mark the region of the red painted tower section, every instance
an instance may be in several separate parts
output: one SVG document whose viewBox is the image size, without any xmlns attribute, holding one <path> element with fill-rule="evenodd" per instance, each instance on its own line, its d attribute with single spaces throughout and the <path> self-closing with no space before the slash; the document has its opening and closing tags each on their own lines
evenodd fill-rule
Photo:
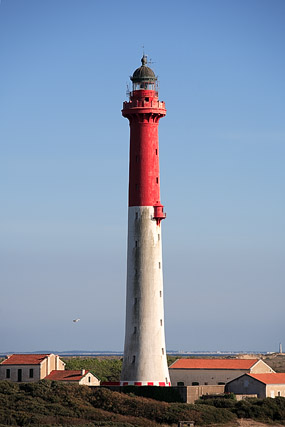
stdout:
<svg viewBox="0 0 285 427">
<path fill-rule="evenodd" d="M 164 332 L 163 289 L 162 266 L 161 233 L 161 220 L 166 217 L 160 199 L 159 147 L 158 138 L 158 130 L 159 120 L 166 115 L 166 111 L 164 102 L 159 101 L 156 85 L 157 78 L 152 70 L 147 66 L 146 56 L 142 57 L 142 66 L 135 70 L 131 78 L 133 86 L 129 101 L 123 103 L 122 115 L 129 120 L 130 128 L 129 198 L 128 241 L 127 292 L 126 327 L 123 367 L 121 377 L 121 384 L 148 385 L 154 385 L 163 386 L 170 385 L 166 356 Z"/>
</svg>

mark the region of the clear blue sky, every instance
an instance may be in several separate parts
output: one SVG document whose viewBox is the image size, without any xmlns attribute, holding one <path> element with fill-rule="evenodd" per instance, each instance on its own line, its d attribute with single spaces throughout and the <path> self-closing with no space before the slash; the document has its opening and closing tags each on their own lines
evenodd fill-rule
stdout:
<svg viewBox="0 0 285 427">
<path fill-rule="evenodd" d="M 160 80 L 160 99 L 166 102 L 167 115 L 160 123 L 161 198 L 167 213 L 163 226 L 166 341 L 168 350 L 277 350 L 280 341 L 285 345 L 285 282 L 285 202 L 285 116 L 285 4 L 284 0 L 184 0 L 144 3 L 130 1 L 64 0 L 2 0 L 0 7 L 0 299 L 0 351 L 71 350 L 122 350 L 124 341 L 129 127 L 120 110 L 126 97 L 126 85 L 132 72 L 140 65 L 143 45 Z M 71 321 L 77 317 L 82 320 L 76 324 Z"/>
</svg>

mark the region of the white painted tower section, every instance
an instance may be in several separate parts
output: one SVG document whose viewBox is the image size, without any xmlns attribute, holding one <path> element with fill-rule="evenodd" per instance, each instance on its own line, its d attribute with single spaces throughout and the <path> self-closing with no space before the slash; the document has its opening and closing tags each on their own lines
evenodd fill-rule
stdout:
<svg viewBox="0 0 285 427">
<path fill-rule="evenodd" d="M 154 218 L 154 206 L 129 207 L 128 222 L 127 286 L 126 307 L 126 326 L 123 367 L 121 377 L 121 385 L 140 383 L 136 385 L 170 385 L 166 354 L 164 326 L 163 282 L 162 263 L 161 227 Z"/>
</svg>

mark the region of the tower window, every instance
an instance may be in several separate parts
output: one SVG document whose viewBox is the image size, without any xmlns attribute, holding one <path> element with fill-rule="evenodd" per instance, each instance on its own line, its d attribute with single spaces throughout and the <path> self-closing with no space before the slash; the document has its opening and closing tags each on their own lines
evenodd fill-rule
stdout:
<svg viewBox="0 0 285 427">
<path fill-rule="evenodd" d="M 158 234 L 158 241 L 160 241 L 160 234 Z"/>
<path fill-rule="evenodd" d="M 134 304 L 137 304 L 137 298 L 134 298 Z"/>
<path fill-rule="evenodd" d="M 161 262 L 159 262 L 158 264 L 159 266 L 159 270 L 161 267 Z"/>
<path fill-rule="evenodd" d="M 164 355 L 164 348 L 162 348 L 162 355 Z"/>
<path fill-rule="evenodd" d="M 162 322 L 163 323 L 161 318 L 160 321 L 160 326 L 162 326 Z"/>
<path fill-rule="evenodd" d="M 162 297 L 162 291 L 160 289 L 160 297 Z"/>
<path fill-rule="evenodd" d="M 156 148 L 155 153 L 156 151 L 156 156 L 158 154 L 158 150 Z"/>
<path fill-rule="evenodd" d="M 138 190 L 139 186 L 138 184 L 135 184 L 135 189 Z"/>
<path fill-rule="evenodd" d="M 137 327 L 135 325 L 134 329 L 134 333 L 135 335 L 137 331 Z"/>
<path fill-rule="evenodd" d="M 136 212 L 135 218 L 138 219 L 138 212 Z"/>
<path fill-rule="evenodd" d="M 139 246 L 138 245 L 138 241 L 136 239 L 135 243 L 135 247 Z"/>
<path fill-rule="evenodd" d="M 133 355 L 132 362 L 134 365 L 135 361 L 136 357 L 137 356 Z"/>
<path fill-rule="evenodd" d="M 159 180 L 157 176 L 156 178 L 156 184 L 157 182 L 157 185 Z"/>
<path fill-rule="evenodd" d="M 139 157 L 140 156 L 136 155 L 136 163 L 140 162 L 139 161 Z"/>
</svg>

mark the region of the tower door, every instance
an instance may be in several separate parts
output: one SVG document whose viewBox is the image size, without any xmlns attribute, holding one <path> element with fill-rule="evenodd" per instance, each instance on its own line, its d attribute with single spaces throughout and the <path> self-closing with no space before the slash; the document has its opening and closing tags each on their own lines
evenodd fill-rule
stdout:
<svg viewBox="0 0 285 427">
<path fill-rule="evenodd" d="M 18 369 L 18 382 L 21 382 L 22 380 L 22 369 Z"/>
</svg>

